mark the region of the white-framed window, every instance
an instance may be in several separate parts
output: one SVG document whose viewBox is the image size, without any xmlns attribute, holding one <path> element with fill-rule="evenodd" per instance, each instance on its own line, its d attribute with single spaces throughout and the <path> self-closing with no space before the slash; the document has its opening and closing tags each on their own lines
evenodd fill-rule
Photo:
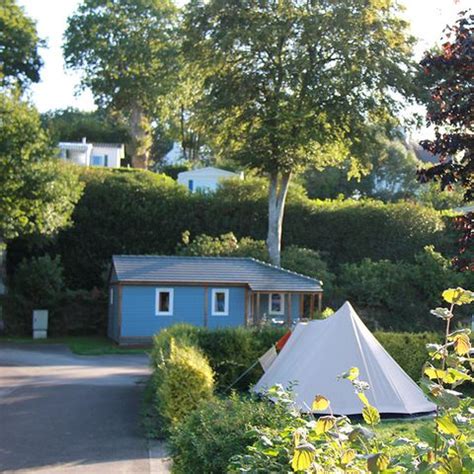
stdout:
<svg viewBox="0 0 474 474">
<path fill-rule="evenodd" d="M 269 314 L 274 315 L 283 315 L 284 313 L 284 294 L 282 293 L 273 293 L 269 294 Z"/>
<path fill-rule="evenodd" d="M 171 288 L 156 288 L 156 304 L 155 312 L 157 316 L 169 316 L 173 314 L 174 294 L 174 290 Z"/>
<path fill-rule="evenodd" d="M 227 316 L 229 313 L 229 289 L 212 289 L 212 316 Z"/>
<path fill-rule="evenodd" d="M 109 304 L 112 305 L 113 305 L 114 295 L 114 288 L 112 287 L 110 287 L 109 298 Z"/>
</svg>

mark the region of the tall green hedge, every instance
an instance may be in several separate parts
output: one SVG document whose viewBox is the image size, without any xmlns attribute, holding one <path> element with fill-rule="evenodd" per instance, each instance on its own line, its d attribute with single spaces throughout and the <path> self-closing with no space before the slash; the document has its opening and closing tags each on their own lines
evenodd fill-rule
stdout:
<svg viewBox="0 0 474 474">
<path fill-rule="evenodd" d="M 74 226 L 59 233 L 57 240 L 47 248 L 50 253 L 60 255 L 65 268 L 65 278 L 67 287 L 88 289 L 104 284 L 111 256 L 115 254 L 172 254 L 184 231 L 189 230 L 192 236 L 206 234 L 216 236 L 232 231 L 238 238 L 246 236 L 261 240 L 266 238 L 267 218 L 267 189 L 265 180 L 228 181 L 214 194 L 191 194 L 169 177 L 139 170 L 120 170 L 84 169 L 81 178 L 85 184 L 85 191 L 73 214 Z M 415 254 L 428 244 L 436 244 L 443 239 L 445 224 L 437 211 L 410 203 L 385 204 L 377 201 L 313 201 L 307 198 L 301 188 L 296 185 L 290 189 L 284 224 L 283 246 L 295 245 L 323 252 L 332 268 L 337 268 L 338 264 L 360 262 L 363 258 L 413 261 Z M 28 250 L 24 247 L 18 251 L 11 245 L 11 258 Z"/>
</svg>

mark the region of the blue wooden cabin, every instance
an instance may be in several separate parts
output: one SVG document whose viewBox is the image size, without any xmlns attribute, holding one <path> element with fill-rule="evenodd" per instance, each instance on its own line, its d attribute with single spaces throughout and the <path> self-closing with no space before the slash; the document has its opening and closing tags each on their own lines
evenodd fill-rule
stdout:
<svg viewBox="0 0 474 474">
<path fill-rule="evenodd" d="M 108 336 L 119 343 L 125 344 L 145 342 L 162 329 L 177 323 L 185 323 L 212 328 L 258 325 L 265 319 L 277 319 L 289 325 L 294 321 L 313 314 L 317 306 L 321 310 L 322 283 L 318 280 L 249 258 L 216 257 L 156 256 L 113 256 L 109 285 Z"/>
</svg>

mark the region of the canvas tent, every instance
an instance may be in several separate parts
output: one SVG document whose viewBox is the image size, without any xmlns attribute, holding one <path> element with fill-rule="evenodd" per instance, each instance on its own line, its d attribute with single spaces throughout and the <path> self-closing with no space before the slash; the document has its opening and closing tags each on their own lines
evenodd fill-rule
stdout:
<svg viewBox="0 0 474 474">
<path fill-rule="evenodd" d="M 360 371 L 359 379 L 370 383 L 370 389 L 366 393 L 370 402 L 383 414 L 410 415 L 435 411 L 435 405 L 428 401 L 421 390 L 385 350 L 363 323 L 348 301 L 338 311 L 327 319 L 299 323 L 286 344 L 271 366 L 254 387 L 255 392 L 262 393 L 273 385 L 280 384 L 287 389 L 291 383 L 296 383 L 294 388 L 296 405 L 303 411 L 308 412 L 316 395 L 321 394 L 331 401 L 332 412 L 339 415 L 356 415 L 362 412 L 363 405 L 355 393 L 351 383 L 347 380 L 338 380 L 338 376 L 352 367 L 358 367 Z"/>
</svg>

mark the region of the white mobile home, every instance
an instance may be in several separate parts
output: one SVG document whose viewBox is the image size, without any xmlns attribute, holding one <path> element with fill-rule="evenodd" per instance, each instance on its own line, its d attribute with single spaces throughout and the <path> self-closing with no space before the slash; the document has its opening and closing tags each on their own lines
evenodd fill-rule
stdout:
<svg viewBox="0 0 474 474">
<path fill-rule="evenodd" d="M 204 191 L 215 191 L 222 180 L 233 178 L 243 179 L 243 173 L 236 173 L 221 169 L 212 167 L 206 167 L 178 173 L 178 183 L 187 187 L 192 192 L 196 192 L 197 190 Z"/>
</svg>

